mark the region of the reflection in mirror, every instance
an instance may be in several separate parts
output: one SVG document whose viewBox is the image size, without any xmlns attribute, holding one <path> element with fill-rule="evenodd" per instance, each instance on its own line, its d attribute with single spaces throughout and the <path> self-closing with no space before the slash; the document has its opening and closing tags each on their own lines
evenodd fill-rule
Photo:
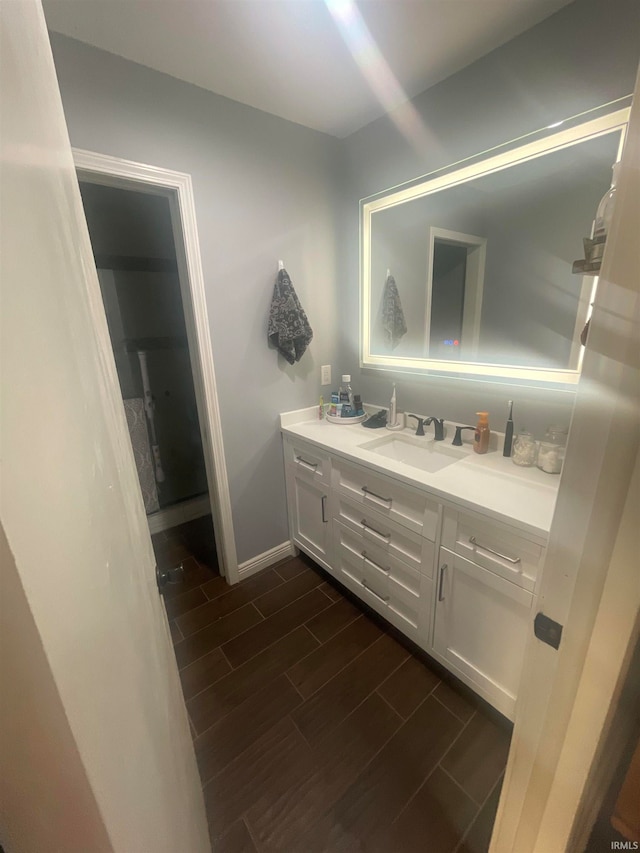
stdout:
<svg viewBox="0 0 640 853">
<path fill-rule="evenodd" d="M 582 254 L 583 238 L 590 235 L 597 204 L 610 185 L 612 165 L 618 160 L 626 111 L 599 120 L 585 139 L 585 125 L 543 140 L 544 151 L 532 154 L 527 145 L 523 160 L 517 148 L 509 152 L 507 168 L 494 157 L 467 170 L 463 169 L 362 204 L 363 220 L 363 365 L 372 364 L 549 379 L 553 381 L 576 381 L 581 359 L 580 332 L 586 321 L 596 279 L 572 275 L 572 262 Z M 383 296 L 389 271 L 394 277 L 407 331 L 399 340 L 390 341 L 382 321 Z"/>
</svg>

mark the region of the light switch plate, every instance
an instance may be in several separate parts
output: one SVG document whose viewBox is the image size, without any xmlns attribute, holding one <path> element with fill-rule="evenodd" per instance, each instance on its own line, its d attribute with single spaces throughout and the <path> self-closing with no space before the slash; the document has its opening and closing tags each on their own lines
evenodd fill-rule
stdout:
<svg viewBox="0 0 640 853">
<path fill-rule="evenodd" d="M 322 365 L 321 368 L 321 385 L 325 386 L 331 384 L 331 365 Z"/>
</svg>

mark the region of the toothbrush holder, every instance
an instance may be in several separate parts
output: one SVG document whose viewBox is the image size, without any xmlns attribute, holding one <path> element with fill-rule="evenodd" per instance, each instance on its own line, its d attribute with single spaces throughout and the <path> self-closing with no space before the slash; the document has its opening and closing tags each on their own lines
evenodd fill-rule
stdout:
<svg viewBox="0 0 640 853">
<path fill-rule="evenodd" d="M 386 423 L 386 429 L 393 431 L 397 431 L 405 429 L 405 413 L 396 413 L 396 423 L 392 424 Z"/>
</svg>

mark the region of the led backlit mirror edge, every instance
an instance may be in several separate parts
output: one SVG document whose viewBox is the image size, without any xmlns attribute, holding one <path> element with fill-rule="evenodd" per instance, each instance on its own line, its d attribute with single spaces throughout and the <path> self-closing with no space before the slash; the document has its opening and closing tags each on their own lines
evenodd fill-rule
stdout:
<svg viewBox="0 0 640 853">
<path fill-rule="evenodd" d="M 622 151 L 630 109 L 630 98 L 624 98 L 495 148 L 360 200 L 360 367 L 379 370 L 447 376 L 488 381 L 508 381 L 552 387 L 560 385 L 574 386 L 579 380 L 583 352 L 581 351 L 577 369 L 564 369 L 492 364 L 480 362 L 447 361 L 436 359 L 399 357 L 391 355 L 376 355 L 371 352 L 370 327 L 371 299 L 371 214 L 478 178 L 612 132 L 620 132 L 619 155 Z M 555 132 L 548 132 L 557 126 L 561 128 Z"/>
</svg>

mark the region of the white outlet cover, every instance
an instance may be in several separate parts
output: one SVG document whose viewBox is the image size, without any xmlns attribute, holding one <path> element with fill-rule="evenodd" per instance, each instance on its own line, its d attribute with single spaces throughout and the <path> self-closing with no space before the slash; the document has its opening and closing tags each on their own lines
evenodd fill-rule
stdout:
<svg viewBox="0 0 640 853">
<path fill-rule="evenodd" d="M 321 385 L 330 385 L 332 380 L 331 379 L 331 365 L 323 365 L 321 368 Z"/>
</svg>

